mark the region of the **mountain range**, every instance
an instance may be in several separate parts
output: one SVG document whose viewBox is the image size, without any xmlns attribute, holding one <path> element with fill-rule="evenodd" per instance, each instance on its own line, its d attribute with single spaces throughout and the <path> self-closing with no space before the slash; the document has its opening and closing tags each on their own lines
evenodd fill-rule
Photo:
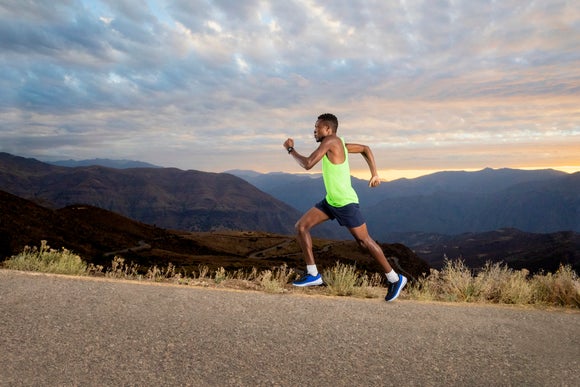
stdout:
<svg viewBox="0 0 580 387">
<path fill-rule="evenodd" d="M 18 196 L 52 208 L 60 208 L 75 204 L 86 204 L 105 209 L 142 222 L 164 228 L 192 231 L 207 231 L 223 229 L 234 230 L 265 230 L 270 232 L 288 234 L 293 233 L 293 224 L 300 215 L 297 210 L 265 193 L 243 180 L 232 175 L 212 173 L 191 170 L 185 171 L 174 168 L 141 168 L 119 169 L 96 166 L 70 168 L 51 165 L 31 159 L 0 153 L 0 189 Z"/>
<path fill-rule="evenodd" d="M 569 174 L 549 169 L 530 171 L 510 169 L 485 169 L 474 172 L 441 172 L 413 179 L 400 179 L 383 183 L 377 188 L 369 188 L 367 181 L 352 177 L 352 182 L 359 196 L 361 207 L 372 236 L 382 241 L 404 243 L 435 268 L 442 268 L 445 259 L 463 259 L 469 267 L 482 267 L 486 261 L 496 262 L 500 261 L 515 269 L 526 268 L 532 272 L 557 270 L 560 264 L 568 264 L 580 273 L 580 173 Z M 282 173 L 257 174 L 251 171 L 233 170 L 229 172 L 245 179 L 264 191 L 303 211 L 310 207 L 315 200 L 324 196 L 324 187 L 321 175 L 297 175 Z"/>
<path fill-rule="evenodd" d="M 369 189 L 366 180 L 353 178 L 371 234 L 377 241 L 406 244 L 434 267 L 440 267 L 444 255 L 452 258 L 461 257 L 474 264 L 480 264 L 484 259 L 508 261 L 514 267 L 524 267 L 529 263 L 532 270 L 552 269 L 560 263 L 570 263 L 576 268 L 580 259 L 578 239 L 580 204 L 580 173 L 568 174 L 552 170 L 526 171 L 507 169 L 486 169 L 476 172 L 443 172 L 415 179 L 402 179 L 384 183 L 377 188 Z M 191 170 L 185 171 L 173 168 L 111 168 L 95 165 L 83 167 L 61 167 L 0 152 L 0 189 L 48 208 L 55 210 L 82 204 L 101 208 L 157 228 L 187 231 L 255 231 L 289 235 L 294 234 L 293 225 L 303 212 L 325 195 L 321 175 L 298 175 L 282 173 L 262 174 L 250 171 L 231 171 L 217 174 Z M 350 234 L 332 221 L 315 228 L 314 237 L 351 240 Z"/>
<path fill-rule="evenodd" d="M 66 167 L 100 166 L 112 168 L 124 169 L 131 168 L 162 168 L 162 167 L 152 164 L 145 162 L 130 160 L 121 160 L 107 159 L 97 158 L 95 159 L 79 160 L 67 159 L 69 160 L 47 161 L 48 165 L 49 164 Z"/>
<path fill-rule="evenodd" d="M 367 181 L 352 177 L 352 182 L 359 196 L 362 210 L 370 230 L 374 230 L 374 237 L 382 240 L 389 239 L 393 233 L 412 232 L 435 233 L 453 235 L 468 232 L 485 232 L 503 228 L 516 228 L 523 231 L 537 233 L 547 233 L 567 230 L 580 232 L 580 172 L 571 174 L 548 169 L 531 171 L 508 169 L 486 169 L 475 172 L 441 172 L 414 179 L 400 179 L 383 183 L 378 187 L 369 189 Z M 243 178 L 260 189 L 301 211 L 305 211 L 324 196 L 324 187 L 321 176 L 298 175 L 279 173 L 261 174 L 257 175 L 250 172 L 233 170 L 228 172 Z"/>
</svg>

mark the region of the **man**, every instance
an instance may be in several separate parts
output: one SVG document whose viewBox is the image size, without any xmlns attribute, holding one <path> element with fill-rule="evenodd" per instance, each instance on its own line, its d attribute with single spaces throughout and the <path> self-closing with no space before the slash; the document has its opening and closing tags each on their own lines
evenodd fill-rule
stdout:
<svg viewBox="0 0 580 387">
<path fill-rule="evenodd" d="M 352 186 L 348 158 L 349 153 L 360 153 L 368 164 L 372 176 L 369 182 L 369 187 L 377 187 L 380 183 L 375 163 L 374 157 L 369 147 L 365 145 L 345 143 L 343 139 L 337 136 L 338 120 L 336 116 L 328 112 L 319 116 L 315 124 L 314 133 L 314 138 L 321 145 L 309 156 L 303 156 L 294 149 L 294 142 L 292 138 L 288 138 L 283 145 L 303 169 L 309 170 L 322 160 L 323 179 L 326 190 L 326 197 L 309 210 L 299 219 L 295 226 L 297 233 L 297 240 L 303 252 L 307 270 L 306 274 L 292 284 L 296 286 L 314 286 L 323 284 L 323 280 L 317 269 L 314 258 L 310 230 L 315 226 L 328 220 L 337 219 L 340 225 L 347 228 L 361 247 L 368 251 L 381 266 L 384 270 L 389 284 L 386 301 L 392 301 L 397 298 L 407 282 L 407 278 L 393 270 L 380 247 L 369 235 L 365 221 L 360 211 L 357 194 Z"/>
</svg>

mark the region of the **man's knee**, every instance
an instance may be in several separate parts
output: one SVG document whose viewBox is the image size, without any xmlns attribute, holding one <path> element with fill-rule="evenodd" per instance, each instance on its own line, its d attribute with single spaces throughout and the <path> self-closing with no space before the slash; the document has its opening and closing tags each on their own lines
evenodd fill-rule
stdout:
<svg viewBox="0 0 580 387">
<path fill-rule="evenodd" d="M 302 234 L 308 232 L 309 232 L 310 228 L 303 221 L 299 220 L 295 225 L 295 230 L 298 234 Z"/>
<path fill-rule="evenodd" d="M 366 251 L 371 251 L 380 248 L 377 243 L 373 240 L 371 236 L 370 235 L 365 238 L 359 238 L 355 237 L 356 242 L 358 243 L 359 247 Z"/>
<path fill-rule="evenodd" d="M 368 242 L 366 240 L 359 238 L 355 238 L 356 241 L 360 248 L 362 248 L 364 250 L 368 250 Z"/>
</svg>

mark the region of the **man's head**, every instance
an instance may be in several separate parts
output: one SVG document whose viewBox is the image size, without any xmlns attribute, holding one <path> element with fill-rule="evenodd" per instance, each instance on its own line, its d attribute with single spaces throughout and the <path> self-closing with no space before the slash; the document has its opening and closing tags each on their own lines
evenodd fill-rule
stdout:
<svg viewBox="0 0 580 387">
<path fill-rule="evenodd" d="M 338 120 L 336 116 L 329 113 L 319 115 L 317 120 L 315 124 L 314 136 L 317 142 L 321 142 L 327 135 L 332 134 L 336 134 L 338 126 Z"/>
<path fill-rule="evenodd" d="M 333 133 L 336 133 L 338 128 L 338 121 L 337 117 L 333 114 L 329 113 L 325 113 L 318 116 L 318 121 L 325 125 L 328 125 L 331 129 Z"/>
</svg>

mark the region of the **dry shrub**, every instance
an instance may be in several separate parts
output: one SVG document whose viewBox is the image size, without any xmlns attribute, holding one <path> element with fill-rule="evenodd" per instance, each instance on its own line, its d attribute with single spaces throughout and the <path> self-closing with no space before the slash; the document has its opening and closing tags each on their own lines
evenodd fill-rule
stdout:
<svg viewBox="0 0 580 387">
<path fill-rule="evenodd" d="M 380 296 L 384 293 L 384 289 L 382 284 L 384 277 L 381 273 L 373 273 L 372 275 L 362 274 L 359 280 L 358 285 L 355 289 L 355 293 L 354 295 L 366 298 L 376 298 Z"/>
<path fill-rule="evenodd" d="M 88 266 L 80 257 L 63 247 L 61 250 L 51 249 L 46 240 L 42 240 L 40 248 L 26 246 L 20 254 L 12 257 L 4 262 L 4 266 L 9 269 L 49 273 L 75 275 L 84 275 L 88 274 Z"/>
<path fill-rule="evenodd" d="M 172 263 L 168 263 L 168 266 L 164 268 L 162 267 L 160 268 L 155 265 L 153 267 L 149 268 L 145 276 L 146 280 L 157 282 L 163 281 L 169 279 L 174 280 L 178 282 L 181 280 L 181 274 L 176 273 L 176 268 Z"/>
<path fill-rule="evenodd" d="M 487 262 L 483 270 L 479 272 L 475 279 L 475 287 L 477 294 L 477 300 L 484 302 L 488 302 L 512 304 L 527 304 L 531 302 L 532 298 L 532 288 L 528 279 L 529 271 L 525 270 L 515 271 L 507 267 L 508 266 L 499 262 L 495 263 Z"/>
<path fill-rule="evenodd" d="M 475 286 L 475 282 L 470 269 L 467 267 L 462 259 L 454 260 L 445 259 L 445 263 L 440 275 L 440 289 L 441 295 L 445 297 L 448 301 L 474 301 L 477 297 L 477 290 Z"/>
<path fill-rule="evenodd" d="M 455 301 L 471 302 L 476 301 L 479 295 L 478 288 L 480 284 L 476 282 L 469 268 L 465 265 L 463 260 L 450 260 L 445 257 L 444 266 L 441 271 L 432 268 L 429 275 L 420 277 L 415 283 L 410 285 L 408 291 L 410 297 L 414 299 L 425 300 L 432 300 Z"/>
<path fill-rule="evenodd" d="M 370 276 L 368 274 L 357 271 L 355 266 L 343 264 L 337 261 L 334 266 L 323 271 L 323 278 L 327 288 L 327 292 L 332 295 L 343 296 L 350 296 L 370 298 L 375 298 L 384 290 L 382 286 L 382 277 L 378 272 Z"/>
<path fill-rule="evenodd" d="M 198 265 L 197 276 L 196 278 L 200 280 L 203 280 L 208 278 L 209 271 L 209 267 L 205 265 L 200 265 L 202 264 Z M 193 273 L 192 274 L 195 278 L 195 273 Z"/>
<path fill-rule="evenodd" d="M 509 276 L 503 284 L 501 294 L 499 301 L 500 303 L 511 304 L 518 304 L 523 305 L 531 303 L 533 293 L 531 285 L 528 280 L 529 270 L 523 269 L 516 271 L 509 270 Z"/>
<path fill-rule="evenodd" d="M 561 266 L 556 273 L 537 274 L 530 278 L 528 269 L 514 270 L 501 263 L 495 263 L 487 262 L 483 269 L 474 277 L 462 260 L 452 261 L 446 259 L 442 271 L 431 269 L 429 276 L 424 276 L 409 287 L 408 292 L 411 299 L 477 302 L 486 302 L 523 305 L 528 304 L 553 305 L 580 308 L 580 282 L 578 276 L 570 266 Z"/>
<path fill-rule="evenodd" d="M 565 266 L 561 265 L 555 274 L 550 273 L 544 274 L 537 274 L 532 279 L 533 298 L 534 302 L 540 304 L 580 307 L 580 282 L 578 276 L 575 272 L 569 265 Z"/>
<path fill-rule="evenodd" d="M 440 280 L 441 273 L 437 270 L 431 268 L 429 275 L 425 275 L 425 273 L 415 282 L 411 284 L 407 287 L 407 292 L 410 298 L 418 300 L 427 301 L 439 300 L 441 292 L 441 278 Z"/>
<path fill-rule="evenodd" d="M 341 296 L 349 296 L 354 294 L 358 279 L 358 275 L 354 266 L 346 265 L 336 261 L 336 265 L 323 271 L 323 275 L 324 281 L 330 294 Z"/>
<path fill-rule="evenodd" d="M 140 275 L 138 273 L 139 266 L 131 261 L 131 264 L 126 264 L 124 258 L 115 255 L 111 263 L 111 267 L 106 271 L 105 276 L 111 278 L 136 279 L 140 279 Z"/>
<path fill-rule="evenodd" d="M 281 266 L 272 270 L 265 270 L 260 273 L 257 277 L 257 281 L 263 290 L 270 293 L 281 293 L 286 291 L 286 286 L 289 282 L 295 275 L 294 269 L 289 269 L 286 264 Z M 255 275 L 255 270 L 251 274 Z"/>
</svg>

